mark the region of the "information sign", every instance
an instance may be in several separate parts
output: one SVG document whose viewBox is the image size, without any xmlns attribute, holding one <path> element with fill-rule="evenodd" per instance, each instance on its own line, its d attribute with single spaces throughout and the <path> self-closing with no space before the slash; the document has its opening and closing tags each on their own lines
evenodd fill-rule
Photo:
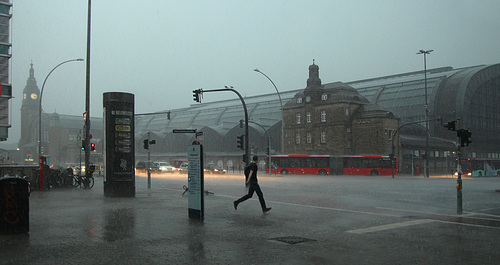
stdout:
<svg viewBox="0 0 500 265">
<path fill-rule="evenodd" d="M 187 149 L 189 166 L 188 171 L 188 211 L 190 219 L 195 219 L 203 221 L 204 217 L 204 198 L 203 194 L 204 186 L 203 161 L 203 151 L 202 145 L 190 145 Z"/>
</svg>

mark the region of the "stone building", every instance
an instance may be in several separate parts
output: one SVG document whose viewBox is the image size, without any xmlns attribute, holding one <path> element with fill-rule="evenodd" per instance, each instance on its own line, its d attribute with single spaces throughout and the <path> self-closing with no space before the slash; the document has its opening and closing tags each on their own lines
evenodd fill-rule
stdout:
<svg viewBox="0 0 500 265">
<path fill-rule="evenodd" d="M 307 81 L 307 86 L 304 90 L 297 93 L 285 106 L 283 112 L 284 119 L 285 145 L 284 151 L 288 154 L 330 155 L 381 154 L 387 155 L 391 153 L 392 135 L 398 128 L 398 119 L 390 112 L 375 104 L 371 103 L 351 86 L 341 82 L 337 82 L 322 86 L 319 76 L 319 67 L 313 63 L 309 68 L 309 77 Z M 396 139 L 396 144 L 400 143 Z"/>
</svg>

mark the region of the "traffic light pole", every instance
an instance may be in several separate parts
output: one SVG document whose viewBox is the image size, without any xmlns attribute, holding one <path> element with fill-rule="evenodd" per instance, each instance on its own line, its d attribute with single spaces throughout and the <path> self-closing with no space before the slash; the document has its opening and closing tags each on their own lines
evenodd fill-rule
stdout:
<svg viewBox="0 0 500 265">
<path fill-rule="evenodd" d="M 470 136 L 471 138 L 471 132 L 465 129 L 457 129 L 456 126 L 458 120 L 458 127 L 460 128 L 460 119 L 449 122 L 445 125 L 449 130 L 457 132 L 457 182 L 456 186 L 457 190 L 457 214 L 462 214 L 463 210 L 462 183 L 462 175 L 461 154 L 461 147 L 468 146 L 471 141 Z"/>
<path fill-rule="evenodd" d="M 462 177 L 461 179 L 462 174 L 461 159 L 460 149 L 460 145 L 458 145 L 457 148 L 457 159 L 458 157 L 457 164 L 457 186 L 456 184 L 457 192 L 457 214 L 459 214 L 461 215 L 463 211 L 462 196 Z"/>
<path fill-rule="evenodd" d="M 87 118 L 85 121 L 85 126 L 84 130 L 85 138 L 84 144 L 85 170 L 85 174 L 87 179 L 91 177 L 90 174 L 91 173 L 90 168 L 90 125 L 91 127 L 90 118 L 90 56 L 91 34 L 91 0 L 88 0 L 88 10 L 87 33 L 87 46 L 86 69 L 86 88 L 85 107 Z"/>
<path fill-rule="evenodd" d="M 201 89 L 193 90 L 193 97 L 194 101 L 199 102 L 200 102 L 200 94 L 202 94 L 205 92 L 214 92 L 227 91 L 231 91 L 237 94 L 241 101 L 244 109 L 245 121 L 245 138 L 244 142 L 245 146 L 245 152 L 243 160 L 245 162 L 245 166 L 247 166 L 250 164 L 249 143 L 248 121 L 248 115 L 247 108 L 245 102 L 243 98 L 238 91 L 236 91 L 232 86 L 230 87 L 226 87 L 225 89 L 221 89 L 205 90 Z"/>
<path fill-rule="evenodd" d="M 440 121 L 441 119 L 439 118 L 437 119 L 435 119 L 420 121 L 404 124 L 397 128 L 397 130 L 393 133 L 391 141 L 392 141 L 391 147 L 392 152 L 390 155 L 392 167 L 392 178 L 394 178 L 395 172 L 395 149 L 394 140 L 396 135 L 399 131 L 402 128 L 408 125 L 418 124 L 424 122 L 428 123 L 430 121 Z M 426 154 L 427 156 L 427 153 Z"/>
<path fill-rule="evenodd" d="M 151 166 L 150 157 L 150 132 L 148 132 L 148 136 L 147 141 L 148 143 L 147 147 L 148 156 L 147 171 L 148 185 L 148 189 L 151 189 L 151 179 L 150 164 Z"/>
</svg>

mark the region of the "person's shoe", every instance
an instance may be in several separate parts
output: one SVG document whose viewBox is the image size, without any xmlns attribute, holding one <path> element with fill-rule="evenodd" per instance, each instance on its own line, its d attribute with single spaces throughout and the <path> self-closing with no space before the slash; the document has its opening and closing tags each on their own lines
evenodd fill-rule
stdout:
<svg viewBox="0 0 500 265">
<path fill-rule="evenodd" d="M 238 202 L 236 201 L 234 201 L 233 204 L 235 210 L 237 210 Z"/>
<path fill-rule="evenodd" d="M 268 208 L 264 208 L 263 211 L 265 213 L 271 210 L 273 208 L 270 207 Z"/>
</svg>

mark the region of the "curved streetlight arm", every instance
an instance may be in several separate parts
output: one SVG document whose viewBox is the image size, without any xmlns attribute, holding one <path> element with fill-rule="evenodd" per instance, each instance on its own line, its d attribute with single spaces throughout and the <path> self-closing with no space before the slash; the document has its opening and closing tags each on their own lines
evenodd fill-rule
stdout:
<svg viewBox="0 0 500 265">
<path fill-rule="evenodd" d="M 266 74 L 262 72 L 258 69 L 256 69 L 258 68 L 254 69 L 254 71 L 262 74 L 263 75 L 271 82 L 275 89 L 278 95 L 281 107 L 282 110 L 283 108 L 282 100 L 280 94 L 280 93 L 277 88 L 275 84 Z"/>
<path fill-rule="evenodd" d="M 61 63 L 56 66 L 49 72 L 44 81 L 42 85 L 42 88 L 40 94 L 40 107 L 41 105 L 42 97 L 44 89 L 45 84 L 48 78 L 54 70 L 58 68 L 60 66 L 66 63 L 68 63 L 74 61 L 84 61 L 84 59 L 78 58 L 79 59 L 74 59 L 65 61 Z"/>
<path fill-rule="evenodd" d="M 43 167 L 42 157 L 41 150 L 41 124 L 42 102 L 42 98 L 45 84 L 48 78 L 54 70 L 55 70 L 60 66 L 66 63 L 72 62 L 75 61 L 84 61 L 83 59 L 79 58 L 77 59 L 73 59 L 62 62 L 54 67 L 48 74 L 44 80 L 42 87 L 40 91 L 39 103 L 38 124 L 38 146 L 39 166 L 39 170 L 40 174 L 39 175 L 40 179 L 39 184 L 40 182 L 40 190 L 43 190 L 43 175 L 42 171 Z"/>
<path fill-rule="evenodd" d="M 242 104 L 244 110 L 245 122 L 245 158 L 246 156 L 245 166 L 249 165 L 251 160 L 249 151 L 249 144 L 248 119 L 248 114 L 246 104 L 243 98 L 239 92 L 235 90 L 232 86 L 226 86 L 226 88 L 222 89 L 204 90 L 200 89 L 198 93 L 210 92 L 231 91 L 235 93 L 236 93 L 238 97 L 239 97 Z"/>
<path fill-rule="evenodd" d="M 272 80 L 272 79 L 268 77 L 265 73 L 261 72 L 259 69 L 255 68 L 254 71 L 259 73 L 266 77 L 272 84 L 274 87 L 278 95 L 280 103 L 281 111 L 281 120 L 282 118 L 281 127 L 281 153 L 285 152 L 284 151 L 284 130 L 283 111 L 283 105 L 280 93 L 277 88 L 275 84 Z"/>
<path fill-rule="evenodd" d="M 392 178 L 394 178 L 394 174 L 395 170 L 394 166 L 395 162 L 394 158 L 395 156 L 395 149 L 394 140 L 396 135 L 399 131 L 402 128 L 408 125 L 418 124 L 424 122 L 435 121 L 439 121 L 443 120 L 441 118 L 437 118 L 437 119 L 426 120 L 408 123 L 406 124 L 404 124 L 398 127 L 396 131 L 393 133 L 391 141 L 392 155 L 391 153 L 392 171 Z"/>
</svg>

